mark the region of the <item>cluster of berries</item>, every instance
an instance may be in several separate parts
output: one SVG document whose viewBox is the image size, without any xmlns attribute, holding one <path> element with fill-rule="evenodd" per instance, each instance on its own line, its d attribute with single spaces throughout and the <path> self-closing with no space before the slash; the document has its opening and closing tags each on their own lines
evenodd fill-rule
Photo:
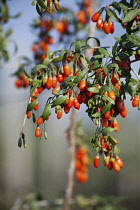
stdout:
<svg viewBox="0 0 140 210">
<path fill-rule="evenodd" d="M 94 22 L 96 22 L 96 27 L 101 30 L 102 30 L 107 34 L 111 33 L 112 34 L 113 34 L 115 30 L 114 25 L 114 21 L 113 23 L 110 19 L 107 21 L 103 21 L 102 17 L 100 12 L 96 12 L 96 13 L 92 15 L 91 20 Z"/>
<path fill-rule="evenodd" d="M 88 167 L 89 161 L 86 148 L 82 146 L 83 147 L 79 147 L 76 152 L 76 156 L 75 167 L 76 170 L 75 171 L 76 180 L 77 178 L 78 182 L 83 183 L 87 181 L 88 179 Z"/>
</svg>

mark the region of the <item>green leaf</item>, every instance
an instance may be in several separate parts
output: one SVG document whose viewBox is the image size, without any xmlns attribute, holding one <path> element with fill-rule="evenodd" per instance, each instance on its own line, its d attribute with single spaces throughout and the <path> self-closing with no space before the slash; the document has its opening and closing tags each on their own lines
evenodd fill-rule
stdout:
<svg viewBox="0 0 140 210">
<path fill-rule="evenodd" d="M 56 95 L 60 95 L 60 90 L 56 91 L 54 91 L 53 94 Z"/>
<path fill-rule="evenodd" d="M 97 54 L 99 55 L 94 55 L 94 57 L 95 59 L 102 58 L 105 56 L 101 54 Z"/>
<path fill-rule="evenodd" d="M 32 113 L 33 121 L 34 124 L 36 121 L 36 117 L 34 113 Z"/>
<path fill-rule="evenodd" d="M 102 80 L 103 80 L 102 76 L 102 72 L 100 72 L 97 79 L 99 84 L 102 85 Z"/>
<path fill-rule="evenodd" d="M 120 18 L 116 15 L 116 14 L 114 10 L 108 9 L 107 11 L 107 15 L 113 19 L 114 19 L 114 21 L 122 23 L 121 22 Z"/>
<path fill-rule="evenodd" d="M 102 98 L 104 101 L 108 101 L 112 104 L 114 105 L 115 103 L 116 102 L 109 97 L 104 95 Z"/>
<path fill-rule="evenodd" d="M 85 68 L 88 68 L 88 65 L 87 61 L 85 57 L 80 57 L 80 59 L 82 63 Z"/>
<path fill-rule="evenodd" d="M 47 7 L 44 2 L 43 0 L 37 0 L 37 1 L 40 6 L 41 7 L 45 9 L 47 9 Z"/>
<path fill-rule="evenodd" d="M 80 72 L 76 78 L 74 79 L 73 83 L 74 83 L 78 84 L 83 78 L 87 72 L 88 70 L 89 69 L 84 69 L 84 70 Z"/>
<path fill-rule="evenodd" d="M 106 49 L 102 48 L 97 49 L 99 50 L 99 52 L 105 56 L 109 57 L 111 55 L 109 53 Z"/>
<path fill-rule="evenodd" d="M 37 0 L 33 0 L 34 1 L 30 4 L 33 6 L 36 5 Z"/>
<path fill-rule="evenodd" d="M 112 90 L 116 96 L 119 96 L 119 92 L 117 88 L 113 85 L 111 83 L 110 88 L 110 90 Z"/>
<path fill-rule="evenodd" d="M 5 50 L 2 51 L 2 52 L 4 60 L 7 61 L 9 60 L 9 55 L 7 51 Z"/>
<path fill-rule="evenodd" d="M 43 65 L 47 67 L 50 62 L 50 58 L 48 57 L 46 57 L 43 61 Z"/>
<path fill-rule="evenodd" d="M 76 53 L 80 53 L 80 46 L 81 48 L 80 44 L 81 46 L 80 41 L 77 41 L 75 44 L 75 51 Z"/>
<path fill-rule="evenodd" d="M 113 104 L 109 103 L 107 105 L 103 106 L 102 111 L 102 113 L 106 113 L 107 112 L 111 109 L 111 105 Z"/>
<path fill-rule="evenodd" d="M 6 31 L 6 32 L 5 36 L 8 37 L 11 35 L 13 30 L 10 28 Z"/>
<path fill-rule="evenodd" d="M 42 17 L 43 17 L 43 15 L 40 9 L 39 4 L 36 4 L 36 10 L 38 14 Z"/>
<path fill-rule="evenodd" d="M 11 18 L 16 18 L 20 17 L 22 13 L 18 12 L 20 13 L 15 14 L 17 15 L 11 16 Z"/>
<path fill-rule="evenodd" d="M 96 87 L 90 87 L 89 86 L 88 91 L 95 93 L 99 93 L 99 88 L 95 86 Z"/>
<path fill-rule="evenodd" d="M 117 52 L 117 48 L 120 41 L 119 39 L 117 42 L 116 40 L 116 42 L 112 49 L 112 55 L 115 55 Z"/>
<path fill-rule="evenodd" d="M 24 141 L 25 139 L 25 135 L 22 131 L 21 136 Z"/>
<path fill-rule="evenodd" d="M 133 86 L 139 83 L 136 79 L 132 78 L 131 78 L 129 83 L 128 84 L 129 86 Z"/>
<path fill-rule="evenodd" d="M 135 10 L 130 10 L 126 15 L 122 21 L 122 23 L 125 23 L 130 21 L 134 19 L 137 15 L 138 14 L 140 13 L 140 9 L 133 9 Z"/>
<path fill-rule="evenodd" d="M 75 45 L 75 51 L 76 53 L 80 53 L 81 52 L 81 48 L 83 44 L 83 42 L 79 40 L 75 42 L 72 42 L 70 48 Z"/>
<path fill-rule="evenodd" d="M 53 63 L 57 63 L 62 61 L 65 54 L 66 53 L 64 49 L 61 50 L 61 55 L 57 57 L 52 60 Z"/>
<path fill-rule="evenodd" d="M 35 100 L 29 103 L 27 107 L 27 112 L 33 110 L 34 107 L 37 101 L 37 99 L 35 99 Z"/>
<path fill-rule="evenodd" d="M 109 87 L 107 85 L 103 85 L 101 88 L 101 89 L 103 92 L 104 93 L 109 91 Z"/>
<path fill-rule="evenodd" d="M 120 152 L 120 150 L 115 144 L 114 148 L 114 152 L 115 154 L 119 154 Z"/>
<path fill-rule="evenodd" d="M 119 3 L 117 2 L 113 2 L 113 4 L 112 2 L 110 6 L 112 6 L 120 13 L 121 12 L 121 8 Z"/>
<path fill-rule="evenodd" d="M 118 70 L 118 64 L 114 63 L 111 63 L 107 65 L 107 67 L 108 69 L 113 68 L 117 68 Z"/>
<path fill-rule="evenodd" d="M 114 128 L 108 127 L 105 128 L 100 132 L 105 133 L 110 133 L 114 131 Z"/>
<path fill-rule="evenodd" d="M 70 86 L 69 82 L 74 81 L 72 80 L 76 78 L 76 76 L 70 76 L 68 77 L 62 82 L 61 87 L 64 88 L 68 86 L 69 84 Z M 74 85 L 74 82 L 73 83 Z"/>
<path fill-rule="evenodd" d="M 92 114 L 92 117 L 98 117 L 102 114 L 99 112 L 95 112 L 97 113 Z"/>
<path fill-rule="evenodd" d="M 48 138 L 48 135 L 46 131 L 44 133 L 44 137 L 47 141 Z"/>
<path fill-rule="evenodd" d="M 135 35 L 127 35 L 127 39 L 131 42 L 135 44 L 136 46 L 139 45 L 140 45 L 140 37 L 139 37 Z"/>
<path fill-rule="evenodd" d="M 108 136 L 109 143 L 113 144 L 111 145 L 116 145 L 116 141 L 114 141 L 114 139 L 110 136 Z"/>
<path fill-rule="evenodd" d="M 38 65 L 32 68 L 32 72 L 36 73 L 38 70 L 46 68 L 46 66 L 42 64 L 38 64 Z"/>
<path fill-rule="evenodd" d="M 105 66 L 103 66 L 103 69 L 106 74 L 108 73 L 108 68 Z"/>
<path fill-rule="evenodd" d="M 20 147 L 21 149 L 22 145 L 22 141 L 21 136 L 18 141 L 18 147 Z"/>
<path fill-rule="evenodd" d="M 49 104 L 46 104 L 46 105 L 42 114 L 43 119 L 46 120 L 48 119 L 51 113 L 51 106 L 53 105 Z"/>
<path fill-rule="evenodd" d="M 62 96 L 53 100 L 52 104 L 56 106 L 56 105 L 60 105 L 66 101 L 68 97 L 68 95 L 64 95 L 66 96 Z"/>
</svg>

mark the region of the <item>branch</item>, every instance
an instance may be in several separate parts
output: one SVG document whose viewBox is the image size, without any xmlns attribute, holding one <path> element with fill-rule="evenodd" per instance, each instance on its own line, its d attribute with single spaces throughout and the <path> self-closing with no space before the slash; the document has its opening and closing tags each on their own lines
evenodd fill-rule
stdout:
<svg viewBox="0 0 140 210">
<path fill-rule="evenodd" d="M 68 172 L 68 181 L 66 190 L 64 206 L 64 210 L 69 210 L 69 206 L 71 202 L 73 189 L 74 182 L 74 178 L 75 162 L 75 156 L 76 144 L 77 138 L 75 133 L 77 125 L 77 110 L 73 109 L 72 111 L 71 118 L 71 124 L 67 132 L 67 137 L 70 145 L 69 146 L 69 156 L 70 156 Z"/>
</svg>

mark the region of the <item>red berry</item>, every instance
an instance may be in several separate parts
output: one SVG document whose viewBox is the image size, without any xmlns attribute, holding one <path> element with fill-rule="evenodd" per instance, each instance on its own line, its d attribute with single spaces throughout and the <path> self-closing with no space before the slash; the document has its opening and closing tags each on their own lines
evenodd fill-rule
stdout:
<svg viewBox="0 0 140 210">
<path fill-rule="evenodd" d="M 41 129 L 38 127 L 37 127 L 35 131 L 35 135 L 37 138 L 41 137 L 42 133 Z"/>
<path fill-rule="evenodd" d="M 38 126 L 44 122 L 44 120 L 42 116 L 40 116 L 37 120 L 36 122 L 37 126 Z"/>
<path fill-rule="evenodd" d="M 105 22 L 103 25 L 103 29 L 106 34 L 109 34 L 110 32 L 110 27 L 108 23 L 109 22 Z"/>
<path fill-rule="evenodd" d="M 124 105 L 124 109 L 120 112 L 120 114 L 124 119 L 127 115 L 127 109 Z"/>
<path fill-rule="evenodd" d="M 137 107 L 139 105 L 140 97 L 139 96 L 135 96 L 132 101 L 132 105 L 133 107 Z"/>
<path fill-rule="evenodd" d="M 100 164 L 100 158 L 97 154 L 94 158 L 94 163 L 93 161 L 94 167 L 98 168 Z"/>
<path fill-rule="evenodd" d="M 101 13 L 97 12 L 93 14 L 91 18 L 91 19 L 93 22 L 97 22 L 98 18 L 99 18 L 100 14 Z"/>
</svg>

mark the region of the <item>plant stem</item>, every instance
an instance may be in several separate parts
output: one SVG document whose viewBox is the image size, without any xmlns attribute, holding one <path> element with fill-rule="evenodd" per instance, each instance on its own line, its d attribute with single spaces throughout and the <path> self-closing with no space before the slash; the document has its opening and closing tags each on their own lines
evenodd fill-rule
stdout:
<svg viewBox="0 0 140 210">
<path fill-rule="evenodd" d="M 69 162 L 68 175 L 68 179 L 66 191 L 65 198 L 64 206 L 64 210 L 68 210 L 70 209 L 70 205 L 72 197 L 73 188 L 74 182 L 74 178 L 75 162 L 75 156 L 76 144 L 77 138 L 75 133 L 77 125 L 77 110 L 73 109 L 72 111 L 71 118 L 71 123 L 69 128 L 67 132 L 67 135 L 69 143 L 69 155 L 70 159 Z"/>
</svg>

